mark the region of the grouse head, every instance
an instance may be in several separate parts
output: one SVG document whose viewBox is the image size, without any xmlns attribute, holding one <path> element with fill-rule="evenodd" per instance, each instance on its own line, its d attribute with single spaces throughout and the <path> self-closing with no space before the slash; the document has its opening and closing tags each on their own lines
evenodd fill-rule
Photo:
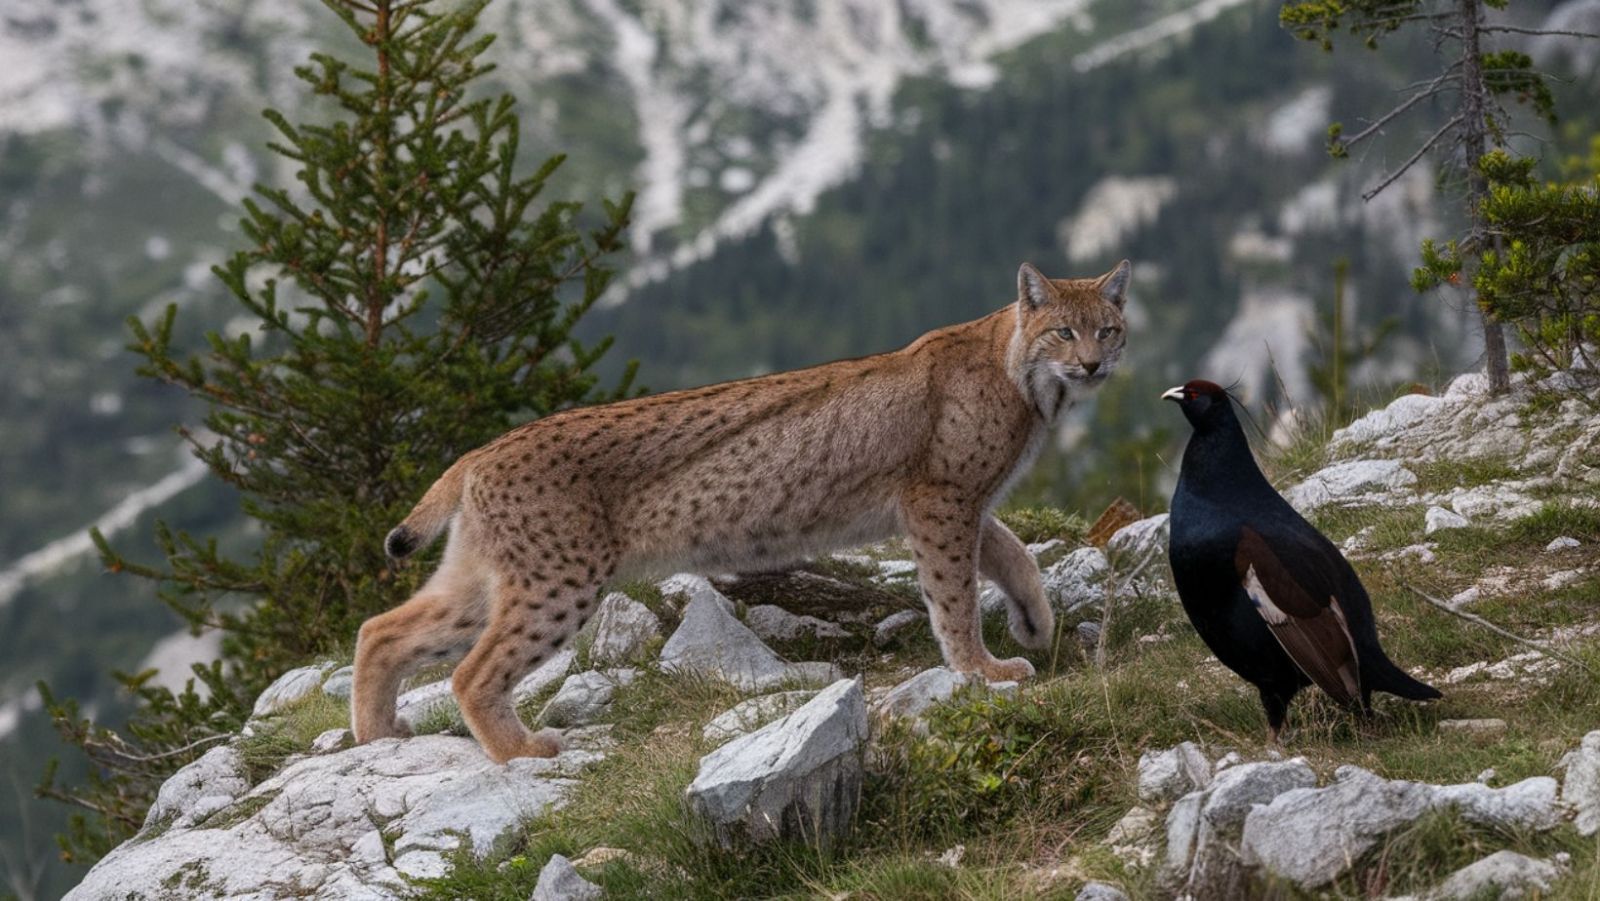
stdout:
<svg viewBox="0 0 1600 901">
<path fill-rule="evenodd" d="M 1178 403 L 1188 421 L 1199 432 L 1209 431 L 1236 421 L 1227 391 L 1215 382 L 1196 378 L 1180 386 L 1169 389 L 1161 395 L 1162 399 L 1172 400 Z"/>
</svg>

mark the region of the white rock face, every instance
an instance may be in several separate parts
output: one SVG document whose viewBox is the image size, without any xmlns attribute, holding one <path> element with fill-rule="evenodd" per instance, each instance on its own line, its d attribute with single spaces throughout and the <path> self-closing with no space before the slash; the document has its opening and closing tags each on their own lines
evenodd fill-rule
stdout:
<svg viewBox="0 0 1600 901">
<path fill-rule="evenodd" d="M 1075 897 L 1075 901 L 1129 901 L 1129 896 L 1118 887 L 1102 882 L 1095 881 L 1085 884 Z"/>
<path fill-rule="evenodd" d="M 584 879 L 577 871 L 570 860 L 563 855 L 555 854 L 541 870 L 538 880 L 529 901 L 597 901 L 604 896 L 600 887 Z"/>
<path fill-rule="evenodd" d="M 588 651 L 591 662 L 598 665 L 608 665 L 632 662 L 640 655 L 645 644 L 662 633 L 660 621 L 645 605 L 620 592 L 611 592 L 606 595 L 597 610 L 593 625 L 593 638 Z"/>
<path fill-rule="evenodd" d="M 1284 493 L 1286 498 L 1300 512 L 1307 513 L 1330 504 L 1343 504 L 1361 501 L 1368 496 L 1409 487 L 1417 482 L 1417 476 L 1395 460 L 1363 459 L 1337 463 L 1324 468 Z"/>
<path fill-rule="evenodd" d="M 750 698 L 721 713 L 706 724 L 702 731 L 703 738 L 710 742 L 720 743 L 745 734 L 792 712 L 817 695 L 816 691 L 799 691 L 779 692 Z"/>
<path fill-rule="evenodd" d="M 231 804 L 250 788 L 243 775 L 244 763 L 235 747 L 227 745 L 214 748 L 176 772 L 163 783 L 146 817 L 143 828 L 148 829 L 163 824 L 176 828 L 187 828 Z"/>
<path fill-rule="evenodd" d="M 1145 751 L 1138 762 L 1138 797 L 1143 803 L 1166 804 L 1192 792 L 1203 789 L 1210 783 L 1211 765 L 1201 750 L 1193 742 L 1184 742 L 1170 749 Z"/>
<path fill-rule="evenodd" d="M 927 622 L 927 613 L 915 610 L 902 610 L 886 617 L 874 627 L 873 642 L 876 647 L 885 648 L 894 642 L 901 633 L 917 624 Z"/>
<path fill-rule="evenodd" d="M 1302 758 L 1288 760 L 1244 763 L 1219 771 L 1203 794 L 1186 891 L 1196 897 L 1236 897 L 1243 893 L 1249 875 L 1237 855 L 1238 838 L 1246 817 L 1253 808 L 1271 801 L 1288 791 L 1316 785 L 1316 775 Z"/>
<path fill-rule="evenodd" d="M 819 638 L 846 638 L 850 634 L 840 625 L 807 615 L 797 615 L 774 605 L 758 605 L 749 609 L 746 616 L 746 624 L 764 641 L 791 641 L 804 636 Z"/>
<path fill-rule="evenodd" d="M 609 710 L 616 688 L 630 684 L 638 675 L 638 671 L 630 668 L 602 671 L 590 671 L 569 676 L 539 714 L 539 721 L 550 727 L 562 728 L 592 724 Z"/>
<path fill-rule="evenodd" d="M 451 681 L 447 678 L 402 693 L 397 702 L 397 719 L 414 729 L 428 717 L 444 711 L 454 711 L 459 707 L 452 692 Z M 521 680 L 513 689 L 513 702 L 519 703 L 538 694 L 567 675 L 576 658 L 576 652 L 570 647 L 558 653 Z"/>
<path fill-rule="evenodd" d="M 685 793 L 686 803 L 706 827 L 712 840 L 724 847 L 782 839 L 824 842 L 848 830 L 858 804 L 863 772 L 863 751 L 868 733 L 868 714 L 860 681 L 840 679 L 790 715 L 724 745 L 701 759 L 698 774 Z"/>
<path fill-rule="evenodd" d="M 1561 868 L 1551 862 L 1534 859 L 1510 850 L 1501 850 L 1455 872 L 1436 888 L 1424 895 L 1430 901 L 1469 901 L 1490 897 L 1508 901 L 1550 891 L 1562 873 Z"/>
<path fill-rule="evenodd" d="M 713 601 L 731 615 L 736 611 L 734 603 L 714 587 L 708 579 L 700 575 L 689 573 L 678 573 L 659 582 L 657 587 L 666 597 L 681 596 L 686 599 L 685 608 L 696 600 L 704 598 Z"/>
<path fill-rule="evenodd" d="M 1569 536 L 1561 536 L 1552 540 L 1545 548 L 1545 552 L 1556 552 L 1576 548 L 1582 543 L 1578 540 Z"/>
<path fill-rule="evenodd" d="M 1169 514 L 1163 513 L 1131 523 L 1114 533 L 1107 545 L 1108 551 L 1113 555 L 1135 563 L 1144 558 L 1147 554 L 1164 552 L 1169 542 Z"/>
<path fill-rule="evenodd" d="M 353 685 L 353 666 L 345 666 L 333 671 L 323 682 L 321 687 L 324 694 L 341 699 L 346 699 L 350 697 Z"/>
<path fill-rule="evenodd" d="M 1600 832 L 1600 730 L 1595 730 L 1584 736 L 1578 749 L 1568 753 L 1560 763 L 1566 773 L 1562 790 L 1562 801 L 1575 811 L 1575 825 L 1580 834 L 1587 837 Z"/>
<path fill-rule="evenodd" d="M 501 834 L 561 804 L 574 782 L 571 776 L 600 757 L 591 751 L 570 751 L 552 759 L 518 759 L 504 766 L 492 763 L 470 739 L 426 735 L 412 740 L 385 739 L 336 753 L 302 758 L 211 815 L 213 827 L 176 825 L 122 845 L 103 858 L 67 897 L 79 900 L 132 897 L 170 898 L 172 884 L 182 884 L 187 897 L 358 899 L 394 898 L 407 890 L 402 875 L 438 875 L 446 869 L 447 854 L 465 840 L 477 854 L 487 853 Z"/>
<path fill-rule="evenodd" d="M 1564 817 L 1557 802 L 1558 784 L 1552 777 L 1532 777 L 1500 789 L 1493 789 L 1480 782 L 1438 786 L 1433 790 L 1432 805 L 1434 809 L 1454 807 L 1465 819 L 1478 824 L 1510 830 L 1548 830 L 1558 825 Z"/>
<path fill-rule="evenodd" d="M 326 676 L 334 667 L 334 663 L 320 663 L 290 670 L 278 678 L 259 695 L 252 710 L 252 718 L 263 717 L 308 695 L 320 688 Z"/>
<path fill-rule="evenodd" d="M 767 690 L 788 682 L 808 682 L 829 681 L 838 677 L 837 667 L 828 663 L 792 664 L 779 657 L 730 612 L 731 604 L 714 589 L 709 589 L 710 595 L 702 591 L 691 598 L 679 627 L 667 641 L 661 652 L 661 668 L 668 672 L 697 672 L 719 678 L 747 691 Z"/>
<path fill-rule="evenodd" d="M 1425 513 L 1425 534 L 1430 535 L 1442 530 L 1465 528 L 1471 524 L 1467 519 L 1454 511 L 1438 506 L 1431 506 Z"/>
</svg>

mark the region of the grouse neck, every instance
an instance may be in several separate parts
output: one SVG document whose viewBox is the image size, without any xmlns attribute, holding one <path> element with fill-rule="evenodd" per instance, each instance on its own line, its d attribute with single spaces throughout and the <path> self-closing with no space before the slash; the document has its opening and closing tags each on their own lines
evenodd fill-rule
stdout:
<svg viewBox="0 0 1600 901">
<path fill-rule="evenodd" d="M 1197 426 L 1184 452 L 1181 473 L 1190 490 L 1202 494 L 1222 492 L 1232 496 L 1276 493 L 1259 468 L 1242 428 L 1229 410 L 1224 421 L 1208 423 Z"/>
</svg>

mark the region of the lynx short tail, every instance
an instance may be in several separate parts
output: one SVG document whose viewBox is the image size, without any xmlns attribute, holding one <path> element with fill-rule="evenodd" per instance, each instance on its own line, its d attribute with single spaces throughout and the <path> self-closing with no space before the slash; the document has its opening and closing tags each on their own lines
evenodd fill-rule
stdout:
<svg viewBox="0 0 1600 901">
<path fill-rule="evenodd" d="M 402 523 L 389 532 L 385 540 L 385 552 L 391 559 L 401 560 L 432 543 L 447 527 L 459 508 L 468 466 L 464 457 L 444 473 L 428 490 Z"/>
</svg>

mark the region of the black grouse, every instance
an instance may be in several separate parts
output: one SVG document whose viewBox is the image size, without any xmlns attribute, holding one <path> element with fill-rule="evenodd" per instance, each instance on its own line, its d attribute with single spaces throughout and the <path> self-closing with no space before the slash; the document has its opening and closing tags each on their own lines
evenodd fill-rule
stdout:
<svg viewBox="0 0 1600 901">
<path fill-rule="evenodd" d="M 1382 691 L 1415 701 L 1440 698 L 1439 691 L 1410 677 L 1390 660 L 1380 646 L 1370 601 L 1357 575 L 1338 549 L 1276 493 L 1258 467 L 1227 392 L 1214 382 L 1196 379 L 1161 395 L 1177 402 L 1195 430 L 1183 454 L 1180 476 L 1171 505 L 1169 559 L 1184 610 L 1204 641 L 1224 665 L 1258 688 L 1274 742 L 1278 739 L 1290 700 L 1311 682 L 1340 702 L 1369 712 L 1371 692 Z"/>
</svg>

